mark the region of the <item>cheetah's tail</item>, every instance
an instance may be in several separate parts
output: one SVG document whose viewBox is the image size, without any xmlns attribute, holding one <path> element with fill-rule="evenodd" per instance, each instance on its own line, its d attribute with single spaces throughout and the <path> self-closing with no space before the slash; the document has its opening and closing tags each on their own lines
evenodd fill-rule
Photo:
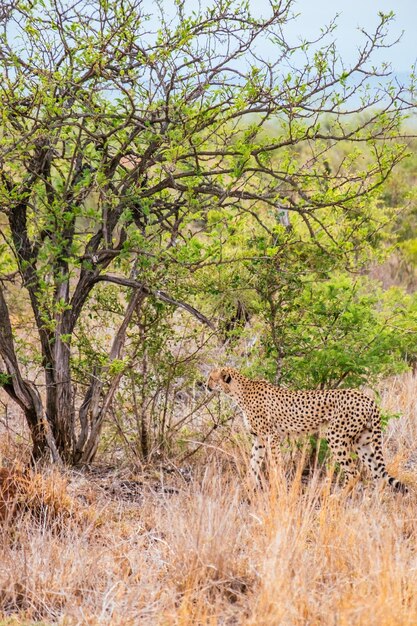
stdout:
<svg viewBox="0 0 417 626">
<path fill-rule="evenodd" d="M 382 434 L 380 416 L 380 412 L 376 404 L 372 416 L 372 442 L 374 450 L 375 470 L 375 478 L 381 478 L 392 488 L 396 491 L 404 494 L 408 493 L 408 489 L 406 485 L 392 476 L 387 472 L 382 451 Z"/>
</svg>

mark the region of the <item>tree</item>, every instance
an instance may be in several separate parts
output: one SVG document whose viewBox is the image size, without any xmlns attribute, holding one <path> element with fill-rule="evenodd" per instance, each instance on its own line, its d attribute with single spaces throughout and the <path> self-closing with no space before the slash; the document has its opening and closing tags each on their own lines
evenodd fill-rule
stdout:
<svg viewBox="0 0 417 626">
<path fill-rule="evenodd" d="M 2 214 L 3 258 L 16 266 L 0 275 L 0 353 L 3 360 L 2 386 L 24 409 L 32 434 L 34 460 L 50 449 L 65 462 L 90 462 L 95 454 L 102 421 L 118 383 L 117 375 L 106 389 L 103 378 L 110 362 L 122 355 L 127 325 L 147 297 L 187 310 L 201 322 L 212 327 L 211 314 L 197 310 L 190 275 L 222 261 L 221 250 L 236 218 L 258 226 L 269 238 L 272 247 L 278 235 L 284 242 L 295 217 L 305 226 L 305 236 L 332 254 L 352 258 L 379 227 L 367 218 L 367 202 L 406 152 L 395 140 L 401 119 L 402 86 L 367 89 L 368 80 L 390 74 L 387 65 L 377 72 L 372 61 L 375 50 L 391 46 L 385 39 L 392 14 L 382 15 L 374 33 L 367 33 L 354 65 L 344 65 L 331 38 L 335 24 L 331 23 L 314 43 L 287 44 L 284 27 L 292 17 L 293 0 L 272 2 L 265 16 L 252 16 L 247 3 L 223 0 L 193 12 L 185 1 L 179 0 L 170 8 L 156 3 L 157 16 L 149 16 L 141 0 L 106 1 L 12 0 L 3 7 L 0 55 L 3 77 L 0 87 L 2 115 L 0 209 Z M 72 367 L 73 333 L 96 286 L 103 281 L 120 285 L 127 293 L 125 315 L 102 370 L 94 370 L 77 409 Z M 8 307 L 8 281 L 17 281 L 27 292 L 38 336 L 45 379 L 45 398 L 20 372 Z M 369 149 L 366 161 L 343 149 L 363 144 Z M 343 247 L 335 233 L 334 225 L 345 225 Z M 339 157 L 330 163 L 327 155 L 340 143 Z M 334 216 L 329 224 L 323 217 L 326 210 Z M 225 231 L 217 227 L 224 218 L 228 223 Z"/>
</svg>

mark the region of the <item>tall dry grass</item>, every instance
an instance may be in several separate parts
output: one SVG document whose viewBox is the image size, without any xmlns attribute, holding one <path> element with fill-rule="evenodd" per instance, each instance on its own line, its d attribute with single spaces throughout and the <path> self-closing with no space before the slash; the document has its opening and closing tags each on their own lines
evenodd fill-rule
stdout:
<svg viewBox="0 0 417 626">
<path fill-rule="evenodd" d="M 407 375 L 387 382 L 381 390 L 383 407 L 404 416 L 391 422 L 385 434 L 385 449 L 391 471 L 406 477 L 412 488 L 408 497 L 368 485 L 348 493 L 333 488 L 331 472 L 315 474 L 305 483 L 300 466 L 288 485 L 285 479 L 286 464 L 272 472 L 269 486 L 254 495 L 243 477 L 244 451 L 230 444 L 224 452 L 210 448 L 195 466 L 191 482 L 173 477 L 165 492 L 153 479 L 141 477 L 140 491 L 129 502 L 117 488 L 117 475 L 100 478 L 79 473 L 60 474 L 52 472 L 34 480 L 29 495 L 21 494 L 19 503 L 0 529 L 0 615 L 5 624 L 41 624 L 190 625 L 364 625 L 368 626 L 415 625 L 417 621 L 417 487 L 417 467 L 407 463 L 417 448 L 416 381 Z"/>
</svg>

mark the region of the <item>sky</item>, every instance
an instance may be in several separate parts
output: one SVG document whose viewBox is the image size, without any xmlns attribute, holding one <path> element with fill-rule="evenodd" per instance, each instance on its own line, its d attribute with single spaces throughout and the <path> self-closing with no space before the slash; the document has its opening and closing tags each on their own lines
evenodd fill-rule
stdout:
<svg viewBox="0 0 417 626">
<path fill-rule="evenodd" d="M 354 61 L 355 53 L 359 45 L 364 42 L 364 36 L 357 30 L 360 26 L 370 31 L 378 22 L 378 11 L 386 13 L 393 10 L 395 14 L 395 21 L 389 29 L 390 37 L 394 40 L 403 33 L 401 41 L 391 49 L 380 51 L 374 60 L 387 61 L 392 64 L 392 70 L 397 73 L 408 72 L 417 59 L 417 0 L 296 0 L 293 6 L 294 11 L 301 14 L 296 21 L 286 26 L 286 33 L 292 37 L 296 38 L 300 35 L 307 38 L 319 34 L 322 26 L 330 21 L 339 12 L 338 27 L 335 36 L 338 49 L 345 62 Z M 267 0 L 251 0 L 254 6 L 267 5 Z"/>
<path fill-rule="evenodd" d="M 396 17 L 388 32 L 393 41 L 403 33 L 400 42 L 388 50 L 382 50 L 372 57 L 375 63 L 390 62 L 394 73 L 409 73 L 413 64 L 417 61 L 417 0 L 294 0 L 292 10 L 299 15 L 297 19 L 287 24 L 284 32 L 286 40 L 295 43 L 301 38 L 314 39 L 320 34 L 320 29 L 339 13 L 337 30 L 332 36 L 336 41 L 338 50 L 345 64 L 355 61 L 358 47 L 365 43 L 364 35 L 357 30 L 361 27 L 371 32 L 378 22 L 378 11 L 387 13 L 393 9 Z M 248 0 L 253 14 L 270 14 L 269 0 Z M 197 5 L 201 7 L 212 5 L 214 0 L 187 0 L 186 5 L 189 10 Z M 143 8 L 153 16 L 155 5 L 155 0 L 143 0 Z M 174 8 L 174 0 L 160 0 L 160 4 L 168 12 Z M 156 29 L 159 23 L 155 23 Z"/>
</svg>

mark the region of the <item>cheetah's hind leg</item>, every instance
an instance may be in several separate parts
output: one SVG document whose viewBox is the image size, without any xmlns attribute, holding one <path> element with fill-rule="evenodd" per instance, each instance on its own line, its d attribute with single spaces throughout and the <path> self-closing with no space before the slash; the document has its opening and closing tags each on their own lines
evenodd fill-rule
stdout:
<svg viewBox="0 0 417 626">
<path fill-rule="evenodd" d="M 365 429 L 357 436 L 356 441 L 357 452 L 360 459 L 370 470 L 374 480 L 378 480 L 382 479 L 396 491 L 404 494 L 408 493 L 407 486 L 388 474 L 382 452 L 382 438 L 379 426 L 379 430 L 373 429 Z"/>
</svg>

